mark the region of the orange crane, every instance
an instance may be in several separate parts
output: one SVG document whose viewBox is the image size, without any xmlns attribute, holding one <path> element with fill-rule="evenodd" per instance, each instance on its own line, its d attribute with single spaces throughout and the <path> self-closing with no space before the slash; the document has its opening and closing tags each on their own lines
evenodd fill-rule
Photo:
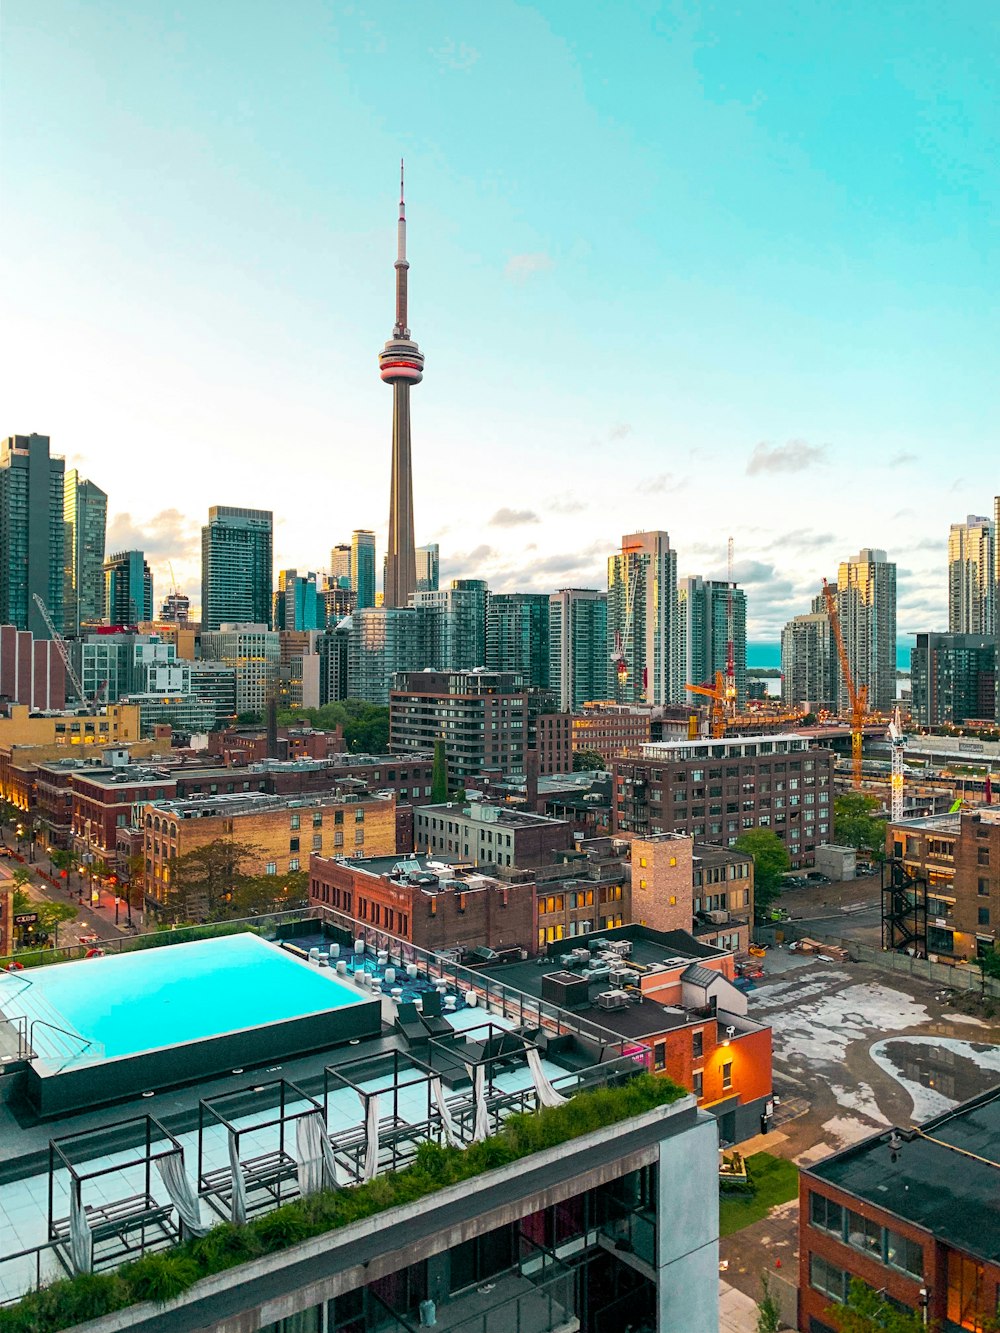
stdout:
<svg viewBox="0 0 1000 1333">
<path fill-rule="evenodd" d="M 686 684 L 687 692 L 704 696 L 711 700 L 709 715 L 711 736 L 716 739 L 725 737 L 727 727 L 728 695 L 725 677 L 721 671 L 717 671 L 715 675 L 714 686 Z"/>
<path fill-rule="evenodd" d="M 864 725 L 868 710 L 867 703 L 867 685 L 857 686 L 853 677 L 844 642 L 835 595 L 824 577 L 823 584 L 823 593 L 835 638 L 841 670 L 850 701 L 850 727 L 851 731 L 853 787 L 860 791 L 862 784 L 862 757 Z"/>
</svg>

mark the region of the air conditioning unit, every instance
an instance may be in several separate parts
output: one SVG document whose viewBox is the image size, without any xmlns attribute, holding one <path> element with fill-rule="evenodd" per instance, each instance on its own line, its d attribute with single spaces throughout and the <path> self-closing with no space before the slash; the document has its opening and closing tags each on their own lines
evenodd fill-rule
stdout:
<svg viewBox="0 0 1000 1333">
<path fill-rule="evenodd" d="M 608 946 L 609 951 L 614 953 L 623 958 L 630 957 L 632 950 L 632 945 L 631 941 L 625 940 L 616 941 L 610 942 Z"/>
<path fill-rule="evenodd" d="M 597 994 L 596 1003 L 599 1008 L 607 1011 L 620 1010 L 628 1007 L 630 1001 L 628 996 L 622 990 L 611 990 Z"/>
<path fill-rule="evenodd" d="M 586 975 L 593 981 L 606 980 L 610 978 L 611 970 L 607 964 L 592 964 L 586 971 Z"/>
<path fill-rule="evenodd" d="M 613 986 L 618 987 L 623 987 L 635 978 L 630 969 L 624 968 L 612 968 L 610 972 L 610 980 Z"/>
<path fill-rule="evenodd" d="M 729 919 L 729 915 L 728 911 L 722 910 L 712 910 L 704 914 L 711 923 L 718 925 L 728 924 Z"/>
</svg>

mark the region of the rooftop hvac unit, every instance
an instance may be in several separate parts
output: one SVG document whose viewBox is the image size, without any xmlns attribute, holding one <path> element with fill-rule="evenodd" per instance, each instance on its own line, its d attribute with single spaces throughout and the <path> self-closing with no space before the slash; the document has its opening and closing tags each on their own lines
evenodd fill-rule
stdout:
<svg viewBox="0 0 1000 1333">
<path fill-rule="evenodd" d="M 588 949 L 593 952 L 597 952 L 609 949 L 609 940 L 602 938 L 598 938 L 588 941 Z"/>
<path fill-rule="evenodd" d="M 599 1008 L 608 1011 L 626 1009 L 629 1005 L 629 997 L 624 991 L 616 989 L 600 993 L 596 998 L 596 1003 Z"/>
<path fill-rule="evenodd" d="M 613 986 L 622 987 L 633 980 L 633 975 L 630 969 L 613 967 L 610 971 L 609 978 Z"/>
<path fill-rule="evenodd" d="M 632 946 L 631 941 L 625 940 L 616 941 L 610 942 L 608 946 L 609 951 L 614 953 L 623 958 L 630 957 L 632 950 Z"/>
<path fill-rule="evenodd" d="M 705 913 L 705 915 L 711 923 L 718 925 L 727 924 L 729 920 L 729 915 L 728 911 L 722 910 L 713 910 Z"/>
<path fill-rule="evenodd" d="M 605 980 L 610 978 L 611 968 L 606 964 L 591 964 L 590 968 L 587 969 L 586 974 L 591 981 Z"/>
</svg>

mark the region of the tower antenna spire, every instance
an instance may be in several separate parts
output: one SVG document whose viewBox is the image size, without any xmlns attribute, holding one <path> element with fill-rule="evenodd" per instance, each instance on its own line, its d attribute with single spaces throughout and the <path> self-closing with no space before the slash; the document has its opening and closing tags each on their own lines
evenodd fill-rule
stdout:
<svg viewBox="0 0 1000 1333">
<path fill-rule="evenodd" d="M 400 194 L 397 239 L 397 259 L 395 263 L 396 275 L 396 319 L 393 332 L 395 337 L 409 338 L 409 331 L 407 324 L 407 277 L 408 263 L 406 257 L 406 227 L 404 193 L 404 162 L 401 157 L 400 172 Z"/>
</svg>

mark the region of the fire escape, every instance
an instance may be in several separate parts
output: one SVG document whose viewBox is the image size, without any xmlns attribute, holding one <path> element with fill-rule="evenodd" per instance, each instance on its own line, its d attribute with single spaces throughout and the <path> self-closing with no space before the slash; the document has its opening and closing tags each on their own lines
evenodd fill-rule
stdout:
<svg viewBox="0 0 1000 1333">
<path fill-rule="evenodd" d="M 927 957 L 927 881 L 925 877 L 910 875 L 900 856 L 892 856 L 882 867 L 882 947 L 886 950 L 908 953 L 916 957 Z"/>
</svg>

